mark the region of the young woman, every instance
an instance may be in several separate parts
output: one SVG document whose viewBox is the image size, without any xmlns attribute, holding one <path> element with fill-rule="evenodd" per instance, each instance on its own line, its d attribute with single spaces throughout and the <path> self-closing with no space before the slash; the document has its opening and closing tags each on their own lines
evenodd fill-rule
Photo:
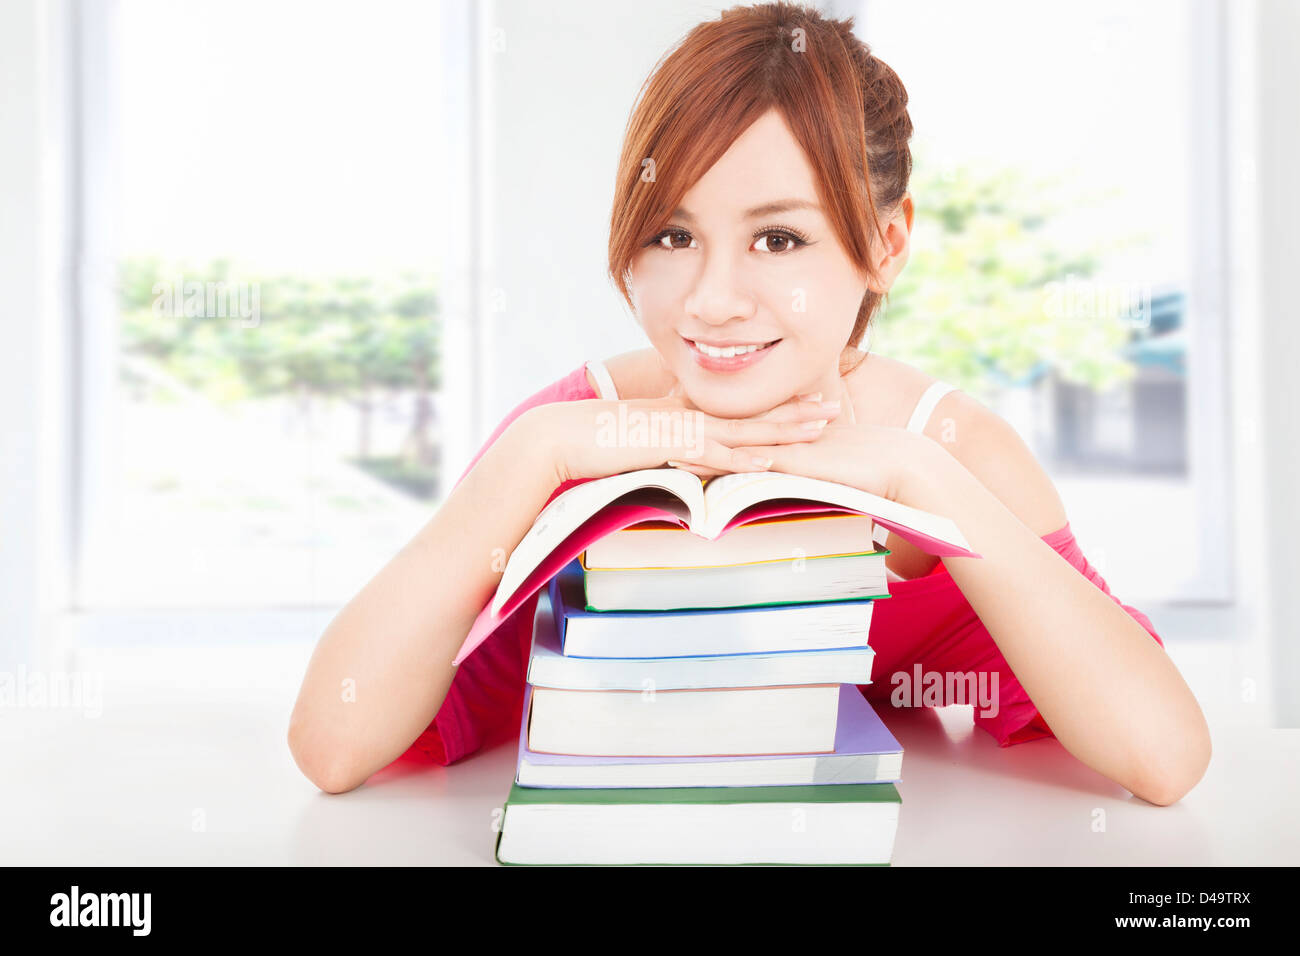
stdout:
<svg viewBox="0 0 1300 956">
<path fill-rule="evenodd" d="M 1013 429 L 982 404 L 913 368 L 859 349 L 874 312 L 907 261 L 913 218 L 907 94 L 896 74 L 851 33 L 852 20 L 834 21 L 801 6 L 779 3 L 732 9 L 694 29 L 654 71 L 634 107 L 618 168 L 609 244 L 610 274 L 641 324 L 652 347 L 584 364 L 521 403 L 500 423 L 431 521 L 339 614 L 319 641 L 292 715 L 288 741 L 301 770 L 326 792 L 349 791 L 414 746 L 444 765 L 517 732 L 536 595 L 456 669 L 450 663 L 499 579 L 502 563 L 549 500 L 575 482 L 668 463 L 702 476 L 769 468 L 848 484 L 953 519 L 981 558 L 937 559 L 889 533 L 891 598 L 877 605 L 870 637 L 877 656 L 868 696 L 887 707 L 895 672 L 997 672 L 997 711 L 974 716 L 1002 747 L 1052 734 L 1080 760 L 1153 804 L 1173 804 L 1202 777 L 1211 752 L 1203 714 L 1145 615 L 1115 598 L 1078 548 L 1054 486 Z M 692 448 L 614 447 L 596 438 L 598 416 L 619 404 L 695 417 L 700 441 Z"/>
</svg>

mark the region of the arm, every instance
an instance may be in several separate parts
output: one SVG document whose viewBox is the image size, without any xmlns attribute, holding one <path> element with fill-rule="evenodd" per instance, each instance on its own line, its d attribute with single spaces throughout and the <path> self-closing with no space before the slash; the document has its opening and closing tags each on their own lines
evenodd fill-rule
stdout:
<svg viewBox="0 0 1300 956">
<path fill-rule="evenodd" d="M 429 522 L 331 622 L 313 654 L 289 724 L 289 747 L 301 770 L 323 790 L 336 793 L 352 789 L 402 754 L 438 714 L 456 676 L 450 662 L 497 586 L 506 561 L 558 486 L 568 482 L 661 465 L 667 457 L 693 455 L 698 463 L 732 470 L 749 466 L 750 458 L 728 445 L 747 440 L 794 441 L 808 436 L 802 422 L 826 417 L 819 403 L 791 401 L 756 419 L 727 421 L 685 409 L 679 400 L 553 400 L 561 394 L 539 395 L 493 439 Z M 647 443 L 637 433 L 608 435 L 608 426 L 621 404 L 628 415 L 665 416 L 691 414 L 697 428 L 676 430 L 677 438 L 693 437 L 693 446 Z"/>
<path fill-rule="evenodd" d="M 351 790 L 402 754 L 438 712 L 454 677 L 451 661 L 479 612 L 495 592 L 503 562 L 493 558 L 512 552 L 559 483 L 544 446 L 525 437 L 530 418 L 527 413 L 511 423 L 452 491 L 432 519 L 338 614 L 323 634 L 312 657 L 290 720 L 289 747 L 300 769 L 321 789 L 334 794 Z"/>
<path fill-rule="evenodd" d="M 1153 804 L 1174 804 L 1201 779 L 1210 759 L 1211 743 L 1207 724 L 1195 698 L 1162 647 L 1117 602 L 1081 574 L 1040 537 L 1065 525 L 1065 513 L 1053 484 L 1010 424 L 972 400 L 955 394 L 945 398 L 953 417 L 934 416 L 924 436 L 897 428 L 858 424 L 828 427 L 819 438 L 799 445 L 748 447 L 747 453 L 772 456 L 774 469 L 844 483 L 954 520 L 979 558 L 944 557 L 946 568 L 1057 739 L 1078 759 Z"/>
<path fill-rule="evenodd" d="M 1150 803 L 1174 804 L 1202 778 L 1211 754 L 1210 735 L 1201 709 L 1168 655 L 1136 620 L 1054 551 L 1029 524 L 1051 530 L 1065 521 L 1054 487 L 1010 426 L 993 416 L 964 426 L 966 450 L 960 461 L 931 439 L 920 443 L 899 481 L 899 501 L 952 517 L 981 558 L 944 558 L 946 567 L 1058 740 L 1078 759 Z M 1020 517 L 1002 502 L 1014 501 Z"/>
</svg>

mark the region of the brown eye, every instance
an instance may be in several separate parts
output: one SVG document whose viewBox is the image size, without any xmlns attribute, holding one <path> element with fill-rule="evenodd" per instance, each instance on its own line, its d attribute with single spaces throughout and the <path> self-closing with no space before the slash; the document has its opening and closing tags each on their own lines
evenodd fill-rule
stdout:
<svg viewBox="0 0 1300 956">
<path fill-rule="evenodd" d="M 756 245 L 760 246 L 766 241 L 766 248 L 759 247 L 756 251 L 782 255 L 787 254 L 800 247 L 808 244 L 808 239 L 785 229 L 774 230 L 770 229 L 756 234 Z"/>
<path fill-rule="evenodd" d="M 656 242 L 665 248 L 670 250 L 688 248 L 693 240 L 688 233 L 678 230 L 667 230 L 659 235 L 656 239 Z M 675 240 L 684 240 L 685 244 L 681 245 L 675 244 Z M 668 239 L 668 244 L 664 244 L 664 239 Z"/>
<path fill-rule="evenodd" d="M 765 239 L 768 244 L 768 248 L 760 250 L 770 252 L 779 253 L 788 251 L 790 240 L 788 237 L 778 234 L 769 234 L 759 238 L 761 244 Z"/>
</svg>

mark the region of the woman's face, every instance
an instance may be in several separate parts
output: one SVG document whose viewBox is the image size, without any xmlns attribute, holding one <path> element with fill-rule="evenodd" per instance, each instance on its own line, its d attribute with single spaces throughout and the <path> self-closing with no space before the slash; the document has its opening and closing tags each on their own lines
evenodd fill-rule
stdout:
<svg viewBox="0 0 1300 956">
<path fill-rule="evenodd" d="M 631 263 L 631 290 L 639 322 L 692 403 L 701 410 L 723 417 L 746 417 L 761 413 L 798 394 L 822 390 L 828 397 L 838 394 L 838 364 L 867 287 L 867 276 L 850 261 L 821 210 L 812 169 L 779 110 L 772 109 L 753 124 L 685 195 L 659 238 L 641 250 Z M 759 347 L 752 351 L 717 355 L 719 347 Z"/>
</svg>

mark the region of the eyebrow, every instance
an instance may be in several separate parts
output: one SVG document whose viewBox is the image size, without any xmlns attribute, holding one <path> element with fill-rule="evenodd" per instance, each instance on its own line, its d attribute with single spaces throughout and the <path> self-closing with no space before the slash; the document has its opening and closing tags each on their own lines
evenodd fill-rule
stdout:
<svg viewBox="0 0 1300 956">
<path fill-rule="evenodd" d="M 820 212 L 820 207 L 815 203 L 800 199 L 784 199 L 767 203 L 751 208 L 744 213 L 744 218 L 749 219 L 801 209 L 807 209 Z M 695 222 L 695 217 L 683 207 L 679 207 L 673 211 L 672 215 L 688 222 Z"/>
</svg>

